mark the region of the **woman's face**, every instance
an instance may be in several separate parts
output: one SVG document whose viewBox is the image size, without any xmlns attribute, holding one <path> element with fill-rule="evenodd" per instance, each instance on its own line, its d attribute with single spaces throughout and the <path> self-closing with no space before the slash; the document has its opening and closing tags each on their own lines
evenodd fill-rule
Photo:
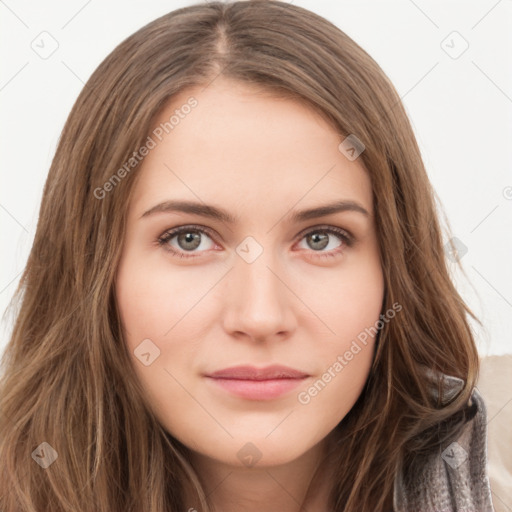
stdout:
<svg viewBox="0 0 512 512">
<path fill-rule="evenodd" d="M 116 291 L 125 337 L 137 376 L 147 395 L 148 402 L 167 431 L 196 453 L 232 465 L 275 465 L 295 460 L 325 438 L 347 414 L 362 391 L 371 364 L 375 339 L 368 331 L 379 320 L 384 290 L 373 212 L 371 183 L 360 159 L 337 148 L 345 138 L 337 134 L 324 119 L 304 104 L 263 95 L 249 85 L 218 79 L 205 89 L 195 88 L 182 92 L 162 111 L 148 145 L 129 208 L 126 239 L 118 271 Z M 272 365 L 284 365 L 299 373 L 256 373 Z M 337 211 L 319 213 L 314 210 L 337 203 L 346 205 Z M 240 366 L 253 366 L 254 373 L 238 373 L 230 369 Z M 211 377 L 216 372 L 227 369 L 222 378 Z M 185 228 L 181 234 L 168 233 L 179 227 Z M 172 204 L 190 205 L 181 209 Z"/>
</svg>

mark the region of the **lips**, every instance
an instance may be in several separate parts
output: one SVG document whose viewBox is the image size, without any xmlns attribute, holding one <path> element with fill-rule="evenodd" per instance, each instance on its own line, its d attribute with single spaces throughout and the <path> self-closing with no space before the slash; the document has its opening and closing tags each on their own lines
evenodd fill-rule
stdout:
<svg viewBox="0 0 512 512">
<path fill-rule="evenodd" d="M 290 392 L 310 376 L 307 373 L 288 367 L 280 365 L 274 365 L 259 369 L 251 366 L 238 366 L 217 371 L 210 374 L 206 375 L 208 381 L 212 383 L 216 389 L 247 400 L 268 400 L 275 399 Z"/>
<path fill-rule="evenodd" d="M 286 366 L 278 365 L 274 365 L 259 369 L 251 366 L 240 366 L 223 369 L 208 375 L 209 377 L 214 378 L 246 380 L 253 380 L 260 381 L 265 380 L 288 379 L 301 379 L 308 376 L 308 374 L 303 372 Z"/>
</svg>

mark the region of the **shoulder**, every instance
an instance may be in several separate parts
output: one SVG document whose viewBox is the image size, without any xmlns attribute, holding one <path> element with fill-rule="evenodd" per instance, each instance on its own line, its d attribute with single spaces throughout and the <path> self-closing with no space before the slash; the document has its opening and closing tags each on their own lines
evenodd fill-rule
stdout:
<svg viewBox="0 0 512 512">
<path fill-rule="evenodd" d="M 510 427 L 512 423 L 512 354 L 506 355 L 493 355 L 482 358 L 479 378 L 477 386 L 485 402 L 487 413 L 488 474 L 493 497 L 493 503 L 496 512 L 509 512 L 512 508 L 512 431 Z"/>
<path fill-rule="evenodd" d="M 432 512 L 494 512 L 487 469 L 487 410 L 482 396 L 476 387 L 470 399 L 474 414 L 464 426 L 462 433 L 455 441 L 449 442 L 424 458 L 406 475 L 399 473 L 395 481 L 393 508 L 395 512 Z M 455 387 L 463 381 L 450 376 L 447 380 L 448 385 Z"/>
</svg>

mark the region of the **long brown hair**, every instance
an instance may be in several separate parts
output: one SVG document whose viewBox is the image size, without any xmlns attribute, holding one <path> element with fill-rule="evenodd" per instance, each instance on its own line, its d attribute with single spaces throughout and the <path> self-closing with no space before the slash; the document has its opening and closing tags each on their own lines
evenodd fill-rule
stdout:
<svg viewBox="0 0 512 512">
<path fill-rule="evenodd" d="M 178 9 L 148 24 L 117 46 L 91 76 L 75 103 L 64 128 L 46 182 L 33 246 L 14 299 L 20 304 L 12 335 L 3 357 L 0 396 L 0 508 L 3 512 L 40 511 L 187 511 L 182 495 L 185 484 L 196 490 L 204 510 L 210 510 L 199 479 L 187 459 L 187 449 L 162 428 L 143 399 L 142 390 L 131 369 L 131 359 L 124 343 L 114 292 L 115 275 L 123 243 L 127 207 L 138 167 L 118 173 L 137 149 L 144 145 L 159 111 L 177 93 L 192 85 L 206 86 L 219 75 L 255 85 L 278 96 L 296 98 L 320 112 L 340 134 L 340 142 L 351 133 L 366 146 L 360 157 L 371 178 L 385 289 L 383 312 L 399 302 L 402 312 L 381 328 L 370 376 L 355 406 L 339 425 L 340 451 L 333 454 L 336 469 L 330 507 L 337 512 L 383 510 L 389 503 L 396 474 L 414 456 L 432 450 L 457 433 L 465 418 L 465 410 L 478 374 L 478 356 L 467 315 L 473 316 L 450 280 L 436 208 L 436 196 L 428 180 L 415 137 L 397 92 L 374 60 L 348 36 L 322 17 L 290 3 L 257 0 L 228 3 L 209 2 Z M 447 405 L 432 395 L 424 367 L 464 379 L 465 387 Z M 32 458 L 32 453 L 45 441 L 59 454 L 57 460 L 44 471 Z"/>
</svg>

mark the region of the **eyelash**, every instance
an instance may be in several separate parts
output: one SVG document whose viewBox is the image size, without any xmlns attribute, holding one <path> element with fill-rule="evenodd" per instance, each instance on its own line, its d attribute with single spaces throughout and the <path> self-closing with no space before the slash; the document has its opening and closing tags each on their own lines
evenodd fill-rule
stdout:
<svg viewBox="0 0 512 512">
<path fill-rule="evenodd" d="M 168 245 L 168 242 L 178 235 L 189 232 L 199 232 L 208 236 L 213 239 L 213 234 L 210 229 L 195 225 L 188 225 L 172 229 L 162 234 L 157 240 L 158 246 L 160 246 L 174 256 L 182 258 L 194 258 L 199 256 L 189 255 L 175 250 Z M 307 229 L 308 231 L 300 233 L 297 240 L 301 240 L 308 235 L 319 232 L 337 235 L 347 247 L 351 247 L 354 242 L 353 236 L 343 229 L 332 226 L 325 227 L 320 226 Z M 319 257 L 337 257 L 343 250 L 343 245 L 342 247 L 326 252 L 313 251 Z"/>
</svg>

